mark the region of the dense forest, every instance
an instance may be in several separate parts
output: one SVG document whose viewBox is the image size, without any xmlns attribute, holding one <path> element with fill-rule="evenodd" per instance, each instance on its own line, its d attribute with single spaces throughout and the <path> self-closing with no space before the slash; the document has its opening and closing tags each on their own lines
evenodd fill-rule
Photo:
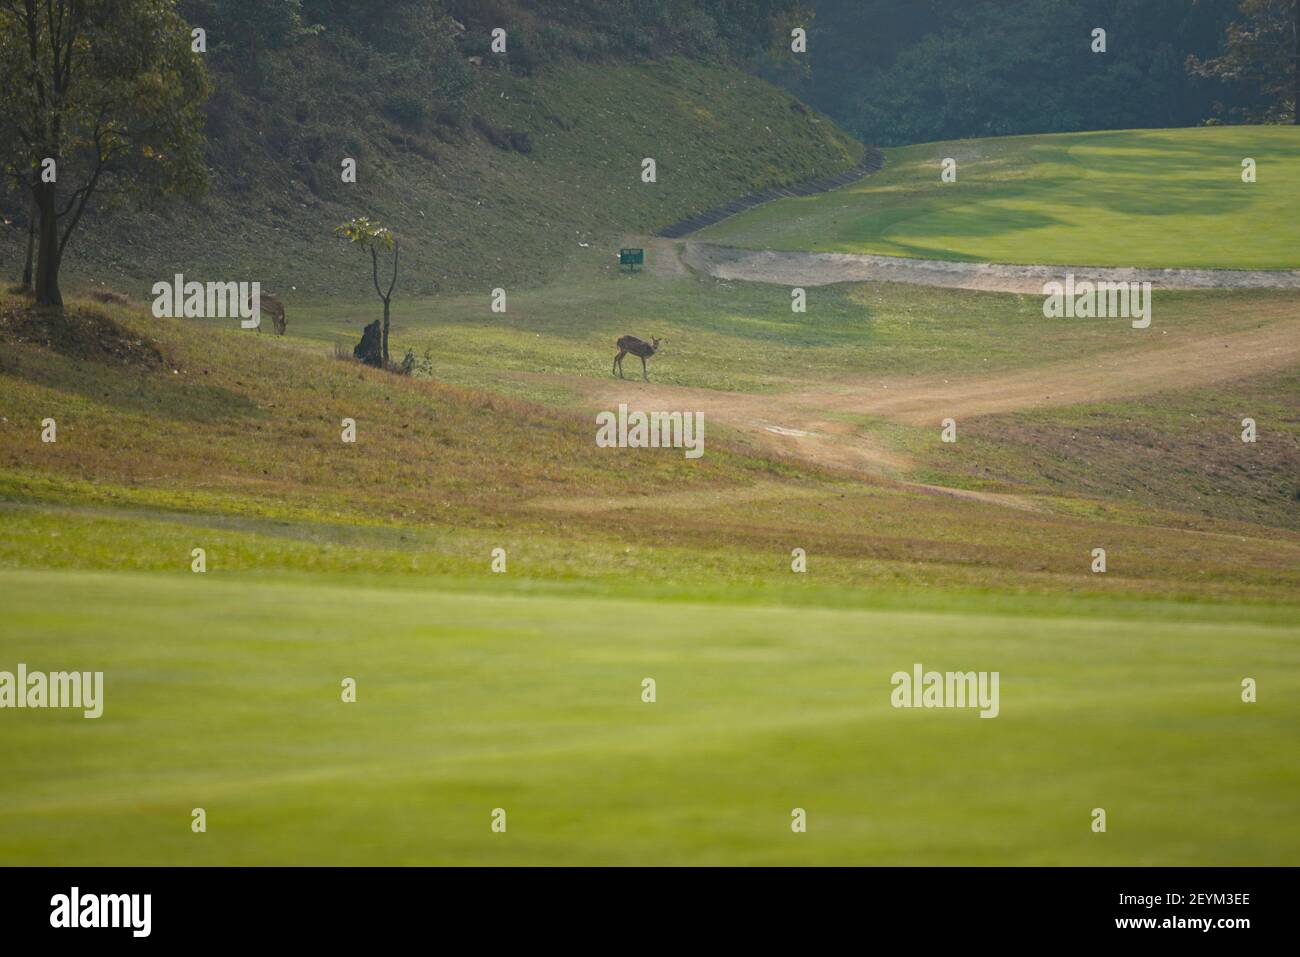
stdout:
<svg viewBox="0 0 1300 957">
<path fill-rule="evenodd" d="M 963 137 L 1102 129 L 1191 126 L 1207 122 L 1293 122 L 1295 97 L 1295 0 L 816 0 L 808 35 L 807 63 L 769 65 L 764 71 L 868 143 L 894 145 Z M 1093 52 L 1095 28 L 1105 29 L 1105 52 Z"/>
</svg>

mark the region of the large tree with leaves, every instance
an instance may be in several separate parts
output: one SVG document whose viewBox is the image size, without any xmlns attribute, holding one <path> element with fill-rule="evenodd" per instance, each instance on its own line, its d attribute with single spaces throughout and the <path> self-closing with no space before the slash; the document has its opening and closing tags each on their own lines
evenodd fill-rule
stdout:
<svg viewBox="0 0 1300 957">
<path fill-rule="evenodd" d="M 1256 89 L 1268 98 L 1269 106 L 1264 119 L 1276 120 L 1289 115 L 1292 123 L 1300 123 L 1300 26 L 1297 15 L 1297 0 L 1242 0 L 1237 18 L 1227 26 L 1223 55 L 1205 60 L 1192 56 L 1188 58 L 1188 70 L 1194 74 Z"/>
<path fill-rule="evenodd" d="M 191 28 L 175 11 L 173 0 L 0 0 L 0 80 L 6 94 L 0 100 L 0 162 L 34 202 L 37 224 L 35 295 L 38 304 L 62 308 L 58 274 L 69 242 L 91 201 L 104 206 L 131 195 L 144 200 L 168 192 L 196 192 L 205 186 L 201 105 L 208 94 L 208 82 L 201 55 L 192 51 Z"/>
</svg>

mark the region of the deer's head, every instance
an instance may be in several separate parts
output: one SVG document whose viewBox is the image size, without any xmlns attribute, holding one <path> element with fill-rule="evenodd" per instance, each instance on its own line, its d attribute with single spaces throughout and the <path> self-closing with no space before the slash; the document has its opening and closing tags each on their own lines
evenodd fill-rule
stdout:
<svg viewBox="0 0 1300 957">
<path fill-rule="evenodd" d="M 657 352 L 661 341 L 659 338 L 652 338 L 651 345 L 652 351 Z"/>
</svg>

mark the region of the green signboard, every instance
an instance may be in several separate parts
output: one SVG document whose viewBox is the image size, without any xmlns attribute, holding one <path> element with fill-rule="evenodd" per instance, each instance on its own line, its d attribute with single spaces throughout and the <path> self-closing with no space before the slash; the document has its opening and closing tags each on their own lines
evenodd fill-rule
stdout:
<svg viewBox="0 0 1300 957">
<path fill-rule="evenodd" d="M 635 271 L 637 267 L 644 265 L 644 249 L 640 248 L 622 248 L 619 252 L 619 262 L 620 266 L 628 266 L 630 271 Z"/>
</svg>

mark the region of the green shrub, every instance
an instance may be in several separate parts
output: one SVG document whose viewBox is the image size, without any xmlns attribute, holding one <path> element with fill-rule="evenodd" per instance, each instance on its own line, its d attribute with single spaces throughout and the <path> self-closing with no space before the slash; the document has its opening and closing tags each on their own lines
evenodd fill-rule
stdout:
<svg viewBox="0 0 1300 957">
<path fill-rule="evenodd" d="M 434 369 L 431 350 L 426 348 L 422 356 L 417 357 L 412 349 L 408 349 L 400 364 L 400 373 L 416 378 L 433 378 Z"/>
</svg>

